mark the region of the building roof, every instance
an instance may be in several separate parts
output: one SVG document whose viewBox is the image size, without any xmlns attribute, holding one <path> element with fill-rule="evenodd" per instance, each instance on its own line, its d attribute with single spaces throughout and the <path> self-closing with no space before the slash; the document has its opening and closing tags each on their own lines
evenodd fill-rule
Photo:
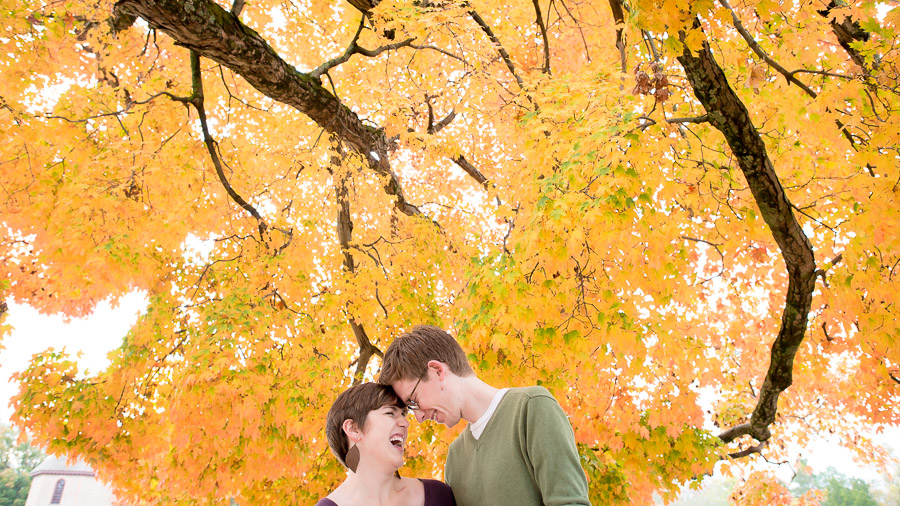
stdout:
<svg viewBox="0 0 900 506">
<path fill-rule="evenodd" d="M 50 455 L 29 474 L 33 477 L 40 475 L 82 476 L 87 476 L 91 477 L 95 476 L 93 469 L 85 463 L 80 460 L 70 460 L 65 456 L 56 456 Z"/>
</svg>

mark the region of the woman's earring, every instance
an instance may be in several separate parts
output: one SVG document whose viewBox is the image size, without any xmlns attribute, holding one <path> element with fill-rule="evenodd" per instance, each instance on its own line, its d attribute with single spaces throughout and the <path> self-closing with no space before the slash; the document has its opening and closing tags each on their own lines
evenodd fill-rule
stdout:
<svg viewBox="0 0 900 506">
<path fill-rule="evenodd" d="M 358 446 L 354 443 L 349 449 L 345 457 L 345 462 L 347 466 L 352 472 L 356 473 L 359 464 L 360 458 L 360 452 Z"/>
</svg>

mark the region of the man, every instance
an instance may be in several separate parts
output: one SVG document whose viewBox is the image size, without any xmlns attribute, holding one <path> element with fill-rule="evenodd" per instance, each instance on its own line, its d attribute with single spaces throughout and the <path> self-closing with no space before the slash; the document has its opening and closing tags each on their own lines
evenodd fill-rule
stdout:
<svg viewBox="0 0 900 506">
<path fill-rule="evenodd" d="M 452 427 L 463 419 L 470 423 L 450 446 L 445 469 L 445 480 L 450 485 L 459 506 L 511 505 L 520 506 L 589 505 L 587 480 L 580 463 L 572 429 L 564 412 L 549 392 L 543 386 L 498 389 L 485 383 L 476 376 L 459 344 L 446 332 L 438 327 L 421 325 L 395 339 L 385 352 L 379 382 L 390 384 L 420 422 L 430 420 Z"/>
</svg>

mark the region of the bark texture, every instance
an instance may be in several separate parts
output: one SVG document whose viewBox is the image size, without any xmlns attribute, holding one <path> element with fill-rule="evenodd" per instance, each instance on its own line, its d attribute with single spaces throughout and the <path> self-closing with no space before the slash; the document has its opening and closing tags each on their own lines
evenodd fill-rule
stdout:
<svg viewBox="0 0 900 506">
<path fill-rule="evenodd" d="M 294 107 L 365 159 L 371 169 L 386 177 L 385 191 L 396 198 L 396 207 L 405 214 L 412 216 L 421 214 L 417 208 L 406 201 L 398 179 L 391 169 L 388 156 L 392 146 L 382 130 L 364 124 L 359 117 L 322 86 L 318 79 L 297 70 L 281 58 L 258 33 L 245 25 L 233 14 L 209 0 L 121 0 L 115 6 L 114 19 L 130 19 L 135 16 L 145 19 L 150 27 L 166 33 L 181 45 L 225 66 L 240 75 L 257 90 L 275 100 Z"/>
<path fill-rule="evenodd" d="M 723 134 L 746 179 L 762 215 L 782 253 L 788 271 L 789 283 L 779 333 L 772 346 L 770 364 L 755 407 L 750 422 L 725 432 L 720 437 L 727 442 L 748 433 L 761 442 L 770 438 L 769 426 L 774 423 L 779 395 L 792 384 L 793 359 L 805 335 L 815 282 L 815 258 L 809 241 L 792 211 L 792 207 L 777 176 L 762 139 L 753 123 L 745 106 L 731 88 L 724 73 L 713 57 L 708 44 L 704 43 L 702 50 L 696 56 L 686 49 L 678 59 L 684 68 L 695 95 L 706 109 L 709 122 Z"/>
</svg>

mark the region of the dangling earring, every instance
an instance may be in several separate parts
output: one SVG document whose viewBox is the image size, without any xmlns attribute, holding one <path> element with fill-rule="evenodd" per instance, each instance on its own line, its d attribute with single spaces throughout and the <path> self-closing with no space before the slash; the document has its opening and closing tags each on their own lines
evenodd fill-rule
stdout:
<svg viewBox="0 0 900 506">
<path fill-rule="evenodd" d="M 354 443 L 349 449 L 345 457 L 345 462 L 347 466 L 352 472 L 356 473 L 359 464 L 360 458 L 360 452 L 358 446 Z"/>
</svg>

